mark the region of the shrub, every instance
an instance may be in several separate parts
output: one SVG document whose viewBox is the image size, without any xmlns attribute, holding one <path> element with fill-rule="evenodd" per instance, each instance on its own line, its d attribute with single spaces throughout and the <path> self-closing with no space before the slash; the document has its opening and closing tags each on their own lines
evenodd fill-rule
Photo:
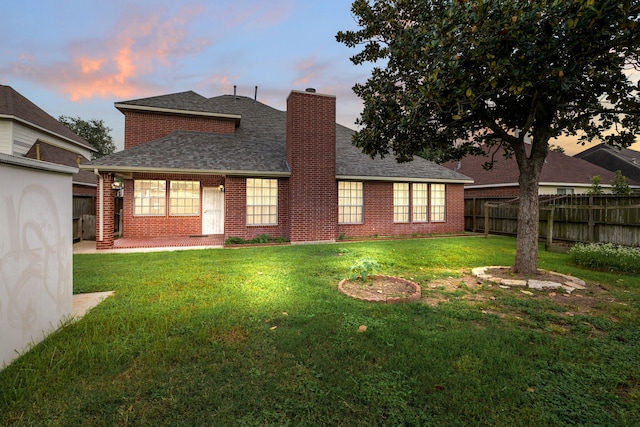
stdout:
<svg viewBox="0 0 640 427">
<path fill-rule="evenodd" d="M 255 244 L 278 243 L 284 243 L 289 241 L 282 237 L 272 237 L 265 234 L 260 234 L 254 238 L 249 240 L 239 237 L 230 237 L 225 240 L 225 245 L 242 244 Z"/>
<path fill-rule="evenodd" d="M 640 248 L 636 248 L 617 246 L 609 243 L 605 244 L 586 244 L 578 243 L 569 252 L 570 256 L 576 264 L 590 268 L 614 272 L 635 273 L 640 273 Z"/>
</svg>

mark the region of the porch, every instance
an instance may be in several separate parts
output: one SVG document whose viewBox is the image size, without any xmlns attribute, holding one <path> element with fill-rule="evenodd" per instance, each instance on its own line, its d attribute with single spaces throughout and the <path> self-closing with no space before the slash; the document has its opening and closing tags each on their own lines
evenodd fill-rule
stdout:
<svg viewBox="0 0 640 427">
<path fill-rule="evenodd" d="M 191 236 L 142 237 L 136 238 L 122 238 L 114 240 L 114 244 L 113 249 L 96 250 L 96 241 L 82 241 L 73 245 L 73 254 L 80 254 L 86 253 L 133 252 L 167 251 L 195 249 L 216 248 L 221 248 L 224 244 L 224 235 L 220 234 L 215 235 Z"/>
</svg>

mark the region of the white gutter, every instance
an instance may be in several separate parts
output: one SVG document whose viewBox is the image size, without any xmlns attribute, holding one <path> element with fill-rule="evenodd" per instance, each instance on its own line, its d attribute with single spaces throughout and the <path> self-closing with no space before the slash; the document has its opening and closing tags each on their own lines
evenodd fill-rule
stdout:
<svg viewBox="0 0 640 427">
<path fill-rule="evenodd" d="M 104 238 L 104 194 L 103 177 L 99 174 L 98 169 L 94 169 L 94 174 L 98 177 L 99 181 L 99 193 L 100 203 L 99 210 L 100 208 L 99 221 L 99 241 L 103 242 Z"/>
<path fill-rule="evenodd" d="M 424 178 L 401 177 L 377 176 L 363 176 L 337 175 L 335 179 L 340 180 L 369 181 L 403 182 L 432 183 L 466 184 L 475 182 L 471 179 L 458 179 L 436 178 L 430 178 L 422 177 Z"/>
</svg>

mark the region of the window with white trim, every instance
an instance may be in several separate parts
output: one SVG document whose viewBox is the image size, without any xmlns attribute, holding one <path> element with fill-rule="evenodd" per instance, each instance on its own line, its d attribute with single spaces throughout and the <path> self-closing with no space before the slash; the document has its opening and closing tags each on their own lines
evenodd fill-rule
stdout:
<svg viewBox="0 0 640 427">
<path fill-rule="evenodd" d="M 345 181 L 338 181 L 338 222 L 341 224 L 358 224 L 363 223 L 363 182 Z"/>
<path fill-rule="evenodd" d="M 445 184 L 431 184 L 431 221 L 445 221 L 445 208 L 446 204 L 445 193 Z"/>
<path fill-rule="evenodd" d="M 170 181 L 169 203 L 170 205 L 170 215 L 177 216 L 194 216 L 199 215 L 200 207 L 200 182 L 196 181 Z"/>
<path fill-rule="evenodd" d="M 133 214 L 137 216 L 154 216 L 165 215 L 166 209 L 166 181 L 162 180 L 134 180 L 134 201 Z"/>
<path fill-rule="evenodd" d="M 424 183 L 413 183 L 412 186 L 412 218 L 414 222 L 428 222 L 428 201 L 429 195 L 428 188 L 428 184 Z"/>
<path fill-rule="evenodd" d="M 394 214 L 394 222 L 398 223 L 409 222 L 409 183 L 393 183 L 393 198 L 394 206 L 393 204 Z"/>
<path fill-rule="evenodd" d="M 247 211 L 246 215 L 247 225 L 277 225 L 278 189 L 278 179 L 247 178 L 246 183 L 246 207 Z"/>
</svg>

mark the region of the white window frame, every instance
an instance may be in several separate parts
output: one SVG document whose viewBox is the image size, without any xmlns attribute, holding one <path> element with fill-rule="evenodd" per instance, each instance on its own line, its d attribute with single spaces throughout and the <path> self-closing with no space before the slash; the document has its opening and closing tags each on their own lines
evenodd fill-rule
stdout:
<svg viewBox="0 0 640 427">
<path fill-rule="evenodd" d="M 430 192 L 430 218 L 432 222 L 446 222 L 446 184 L 430 184 L 431 187 Z"/>
<path fill-rule="evenodd" d="M 134 182 L 134 193 L 133 216 L 166 216 L 166 180 L 135 179 Z"/>
<path fill-rule="evenodd" d="M 394 213 L 393 222 L 396 223 L 409 223 L 410 199 L 409 195 L 410 187 L 408 183 L 393 183 L 393 215 Z"/>
<path fill-rule="evenodd" d="M 170 216 L 198 216 L 200 213 L 200 181 L 194 181 L 172 180 L 169 185 L 169 212 Z"/>
<path fill-rule="evenodd" d="M 429 222 L 429 185 L 426 183 L 412 183 L 412 216 L 413 222 Z"/>
<path fill-rule="evenodd" d="M 246 222 L 247 226 L 270 226 L 278 224 L 278 179 L 251 178 L 246 178 Z"/>
<path fill-rule="evenodd" d="M 359 181 L 338 181 L 338 224 L 362 224 L 364 221 L 364 201 L 363 182 Z"/>
</svg>

